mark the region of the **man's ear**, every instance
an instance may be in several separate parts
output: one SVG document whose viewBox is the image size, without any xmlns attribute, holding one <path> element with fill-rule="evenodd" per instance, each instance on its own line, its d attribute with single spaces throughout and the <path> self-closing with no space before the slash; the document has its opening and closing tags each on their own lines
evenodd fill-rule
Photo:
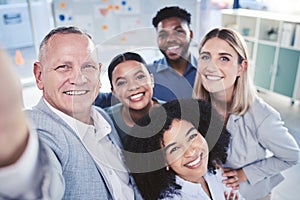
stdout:
<svg viewBox="0 0 300 200">
<path fill-rule="evenodd" d="M 191 41 L 193 38 L 193 32 L 194 31 L 190 30 L 190 37 Z"/>
<path fill-rule="evenodd" d="M 42 72 L 42 67 L 41 63 L 37 61 L 37 62 L 34 63 L 34 65 L 33 72 L 36 80 L 36 84 L 39 89 L 42 90 L 43 90 L 44 86 L 43 87 Z"/>
</svg>

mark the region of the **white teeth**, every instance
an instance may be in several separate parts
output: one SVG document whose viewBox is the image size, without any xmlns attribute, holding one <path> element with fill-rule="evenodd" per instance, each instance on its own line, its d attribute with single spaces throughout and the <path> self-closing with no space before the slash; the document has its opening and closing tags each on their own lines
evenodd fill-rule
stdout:
<svg viewBox="0 0 300 200">
<path fill-rule="evenodd" d="M 171 50 L 179 48 L 178 44 L 177 46 L 168 47 L 168 50 Z"/>
<path fill-rule="evenodd" d="M 191 167 L 199 163 L 201 159 L 201 157 L 200 155 L 197 159 L 190 163 L 189 163 L 185 165 Z"/>
<path fill-rule="evenodd" d="M 136 99 L 141 97 L 142 95 L 143 97 L 143 93 L 139 93 L 135 95 L 133 95 L 129 98 L 132 99 Z"/>
<path fill-rule="evenodd" d="M 205 77 L 209 80 L 215 81 L 220 80 L 223 78 L 219 76 L 212 76 L 208 75 Z"/>
<path fill-rule="evenodd" d="M 69 95 L 73 95 L 71 96 L 76 95 L 82 95 L 87 93 L 87 91 L 69 91 L 65 92 L 65 94 Z"/>
</svg>

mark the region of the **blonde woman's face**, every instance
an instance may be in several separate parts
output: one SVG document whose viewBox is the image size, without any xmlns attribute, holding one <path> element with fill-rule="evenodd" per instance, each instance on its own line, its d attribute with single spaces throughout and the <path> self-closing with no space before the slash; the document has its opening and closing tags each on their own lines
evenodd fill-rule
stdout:
<svg viewBox="0 0 300 200">
<path fill-rule="evenodd" d="M 243 71 L 243 67 L 238 62 L 238 54 L 226 41 L 216 37 L 208 40 L 203 46 L 200 52 L 200 55 L 198 61 L 198 72 L 204 87 L 208 92 L 213 93 L 223 92 L 226 91 L 226 94 L 231 96 L 233 95 L 235 80 L 241 75 Z"/>
</svg>

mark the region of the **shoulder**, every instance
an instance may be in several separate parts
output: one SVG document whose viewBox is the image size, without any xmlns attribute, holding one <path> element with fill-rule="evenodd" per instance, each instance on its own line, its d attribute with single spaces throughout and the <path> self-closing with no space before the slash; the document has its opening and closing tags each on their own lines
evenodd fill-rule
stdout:
<svg viewBox="0 0 300 200">
<path fill-rule="evenodd" d="M 111 107 L 115 107 L 113 106 L 109 107 L 104 109 L 96 106 L 93 106 L 95 110 L 99 113 L 100 113 L 101 116 L 109 123 L 110 123 L 111 126 L 113 123 L 110 116 L 110 112 L 111 114 L 114 109 Z"/>
<path fill-rule="evenodd" d="M 166 101 L 158 99 L 159 98 L 154 97 L 151 99 L 161 105 L 165 103 L 166 103 Z"/>
<path fill-rule="evenodd" d="M 164 62 L 164 57 L 161 58 L 153 61 L 153 65 L 162 64 L 160 63 Z"/>
<path fill-rule="evenodd" d="M 98 106 L 102 108 L 108 107 L 111 106 L 112 100 L 112 93 L 110 92 L 105 93 L 101 92 L 97 95 L 97 96 L 94 102 L 94 105 Z"/>
<path fill-rule="evenodd" d="M 162 58 L 157 60 L 155 60 L 152 64 L 148 64 L 147 67 L 149 69 L 150 73 L 155 75 L 156 74 L 162 71 L 166 71 L 164 70 L 168 69 L 169 66 L 167 61 L 165 57 Z"/>
<path fill-rule="evenodd" d="M 104 109 L 104 110 L 107 114 L 112 115 L 114 113 L 119 112 L 122 106 L 122 103 L 118 103 L 118 104 L 105 108 Z"/>
<path fill-rule="evenodd" d="M 280 119 L 280 113 L 267 103 L 262 99 L 259 97 L 257 97 L 249 109 L 245 114 L 245 116 L 249 115 L 254 120 L 258 122 L 262 122 L 263 121 L 267 118 L 269 117 L 272 118 Z"/>
</svg>

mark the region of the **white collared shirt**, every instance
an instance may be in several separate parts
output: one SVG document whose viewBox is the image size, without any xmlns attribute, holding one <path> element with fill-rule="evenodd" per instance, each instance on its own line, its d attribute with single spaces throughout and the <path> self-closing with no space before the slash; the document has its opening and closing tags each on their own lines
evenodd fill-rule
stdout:
<svg viewBox="0 0 300 200">
<path fill-rule="evenodd" d="M 172 198 L 165 198 L 164 200 L 170 199 L 175 200 L 179 199 L 190 200 L 211 200 L 211 198 L 210 198 L 202 187 L 200 183 L 195 183 L 185 180 L 182 178 L 176 175 L 176 183 L 183 187 L 180 191 L 181 195 L 176 195 Z M 223 178 L 221 174 L 223 173 L 219 170 L 216 170 L 217 174 L 213 174 L 208 172 L 204 175 L 204 177 L 213 200 L 225 200 L 224 191 L 227 190 L 230 194 L 230 188 L 227 189 L 223 183 L 222 182 Z M 238 199 L 241 200 L 241 197 Z"/>
<path fill-rule="evenodd" d="M 109 188 L 111 188 L 113 193 L 114 199 L 134 199 L 134 192 L 132 187 L 130 183 L 129 174 L 123 162 L 121 151 L 111 140 L 108 135 L 111 131 L 111 126 L 98 111 L 93 107 L 91 111 L 91 116 L 94 122 L 94 126 L 86 124 L 71 117 L 54 108 L 44 99 L 44 100 L 49 108 L 58 115 L 73 129 L 83 142 L 83 143 L 90 153 L 96 162 L 103 172 L 106 179 L 109 184 Z"/>
</svg>

